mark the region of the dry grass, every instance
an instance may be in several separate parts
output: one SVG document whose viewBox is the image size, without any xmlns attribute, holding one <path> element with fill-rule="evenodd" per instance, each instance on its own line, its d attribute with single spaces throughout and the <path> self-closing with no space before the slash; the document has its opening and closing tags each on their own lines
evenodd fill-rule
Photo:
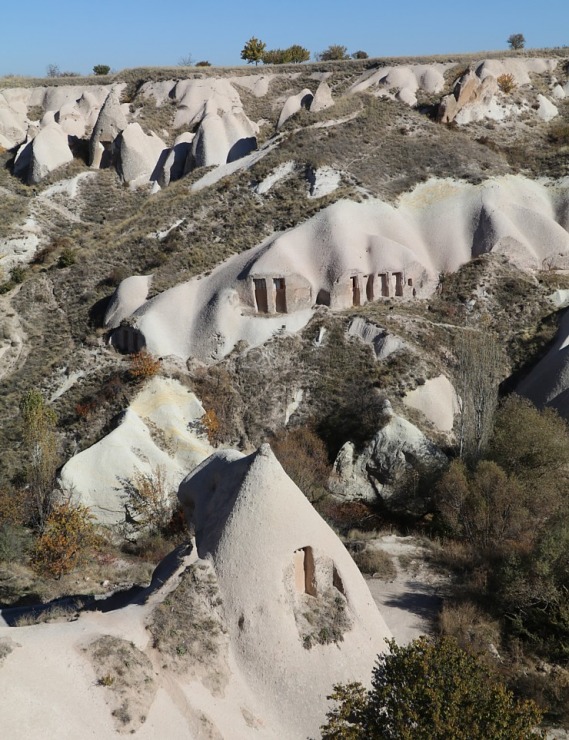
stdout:
<svg viewBox="0 0 569 740">
<path fill-rule="evenodd" d="M 227 653 L 228 637 L 223 615 L 221 598 L 213 568 L 209 563 L 199 562 L 190 566 L 181 574 L 179 583 L 154 610 L 148 629 L 152 634 L 154 646 L 162 656 L 165 666 L 178 672 L 189 672 L 200 677 L 205 685 L 216 693 L 221 692 L 228 678 Z"/>
<path fill-rule="evenodd" d="M 361 572 L 379 579 L 388 581 L 394 579 L 397 575 L 397 569 L 393 559 L 388 553 L 376 546 L 374 547 L 368 544 L 362 551 L 353 553 L 353 558 Z"/>
<path fill-rule="evenodd" d="M 85 649 L 91 660 L 97 679 L 97 685 L 105 689 L 108 703 L 118 731 L 133 733 L 144 723 L 157 689 L 152 664 L 148 657 L 131 642 L 108 635 L 105 635 L 92 643 Z"/>
</svg>

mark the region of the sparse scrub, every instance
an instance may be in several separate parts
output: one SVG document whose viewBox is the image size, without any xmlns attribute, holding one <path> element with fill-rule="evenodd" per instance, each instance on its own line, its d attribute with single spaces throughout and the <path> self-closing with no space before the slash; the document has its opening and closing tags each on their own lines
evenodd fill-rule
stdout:
<svg viewBox="0 0 569 740">
<path fill-rule="evenodd" d="M 371 575 L 382 580 L 393 580 L 397 574 L 397 570 L 392 557 L 386 552 L 379 548 L 368 545 L 362 551 L 353 553 L 353 558 L 361 572 L 367 575 Z"/>
<path fill-rule="evenodd" d="M 130 362 L 129 373 L 133 380 L 140 382 L 152 378 L 160 372 L 161 364 L 160 360 L 147 351 L 144 349 L 133 355 Z"/>
<path fill-rule="evenodd" d="M 165 532 L 171 520 L 174 507 L 174 492 L 170 488 L 166 470 L 158 465 L 151 473 L 147 474 L 140 472 L 131 480 L 123 480 L 125 508 L 127 514 L 126 531 L 127 536 L 137 536 L 141 533 L 152 534 L 159 534 Z"/>
<path fill-rule="evenodd" d="M 329 493 L 326 488 L 330 470 L 326 448 L 323 442 L 311 428 L 305 426 L 294 429 L 280 431 L 271 441 L 271 446 L 277 458 L 287 473 L 312 504 L 316 504 Z"/>
<path fill-rule="evenodd" d="M 179 584 L 154 610 L 151 621 L 148 628 L 152 634 L 155 648 L 161 652 L 170 667 L 180 671 L 190 670 L 204 677 L 204 683 L 217 693 L 225 685 L 227 674 L 227 644 L 226 627 L 224 622 L 221 597 L 213 569 L 209 563 L 201 562 L 190 566 L 181 574 Z"/>
<path fill-rule="evenodd" d="M 148 657 L 131 642 L 109 635 L 104 635 L 93 642 L 86 649 L 95 670 L 98 686 L 108 690 L 108 700 L 112 708 L 111 713 L 115 719 L 118 732 L 129 731 L 133 733 L 144 723 L 157 689 L 152 663 Z"/>
<path fill-rule="evenodd" d="M 503 93 L 508 94 L 513 91 L 516 87 L 516 83 L 514 78 L 512 74 L 507 73 L 501 75 L 497 77 L 497 82 L 500 89 Z"/>
</svg>

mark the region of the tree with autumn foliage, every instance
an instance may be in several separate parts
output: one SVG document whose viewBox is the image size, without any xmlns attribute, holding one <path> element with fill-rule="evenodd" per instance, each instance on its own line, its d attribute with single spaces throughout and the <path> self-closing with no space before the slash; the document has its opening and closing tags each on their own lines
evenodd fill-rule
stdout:
<svg viewBox="0 0 569 740">
<path fill-rule="evenodd" d="M 68 500 L 55 504 L 46 520 L 44 530 L 35 540 L 31 560 L 32 567 L 40 574 L 58 578 L 76 568 L 83 560 L 90 547 L 96 543 L 96 532 L 92 515 L 87 507 L 72 502 Z"/>
</svg>

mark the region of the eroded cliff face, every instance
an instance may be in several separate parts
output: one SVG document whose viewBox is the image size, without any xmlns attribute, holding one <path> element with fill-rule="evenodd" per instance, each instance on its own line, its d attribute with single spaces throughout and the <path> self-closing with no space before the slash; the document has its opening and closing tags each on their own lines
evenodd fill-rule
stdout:
<svg viewBox="0 0 569 740">
<path fill-rule="evenodd" d="M 72 85 L 35 84 L 0 89 L 1 200 L 0 251 L 3 285 L 0 344 L 3 474 L 10 477 L 23 468 L 18 402 L 26 388 L 39 387 L 60 415 L 61 464 L 113 432 L 111 418 L 129 408 L 137 391 L 128 373 L 129 353 L 145 349 L 163 359 L 161 372 L 195 389 L 204 386 L 211 404 L 215 373 L 225 373 L 224 391 L 232 398 L 223 437 L 244 448 L 285 427 L 323 414 L 321 367 L 345 351 L 347 366 L 364 351 L 376 386 L 394 401 L 396 409 L 434 437 L 452 435 L 453 328 L 468 320 L 476 327 L 482 320 L 503 339 L 509 357 L 505 366 L 516 369 L 548 309 L 549 284 L 563 288 L 569 255 L 569 198 L 567 184 L 567 60 L 554 52 L 527 57 L 357 62 L 255 70 L 211 70 L 180 75 L 180 70 L 131 71 L 106 80 L 81 80 Z M 426 403 L 402 404 L 438 377 L 449 386 Z M 345 315 L 363 319 L 368 326 L 356 331 Z M 354 383 L 370 380 L 353 364 Z M 441 397 L 445 412 L 433 408 Z"/>
</svg>

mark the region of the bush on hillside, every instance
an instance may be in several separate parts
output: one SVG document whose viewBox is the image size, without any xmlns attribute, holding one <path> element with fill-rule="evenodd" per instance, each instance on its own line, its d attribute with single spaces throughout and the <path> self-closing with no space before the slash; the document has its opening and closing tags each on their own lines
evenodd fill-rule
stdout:
<svg viewBox="0 0 569 740">
<path fill-rule="evenodd" d="M 111 69 L 109 65 L 102 64 L 98 64 L 93 67 L 93 73 L 96 75 L 106 75 L 110 72 L 110 68 Z"/>
<path fill-rule="evenodd" d="M 34 543 L 31 560 L 32 567 L 40 574 L 58 578 L 76 568 L 86 555 L 87 551 L 96 541 L 95 529 L 92 516 L 87 507 L 67 501 L 54 506 L 46 521 L 44 530 Z"/>
</svg>

